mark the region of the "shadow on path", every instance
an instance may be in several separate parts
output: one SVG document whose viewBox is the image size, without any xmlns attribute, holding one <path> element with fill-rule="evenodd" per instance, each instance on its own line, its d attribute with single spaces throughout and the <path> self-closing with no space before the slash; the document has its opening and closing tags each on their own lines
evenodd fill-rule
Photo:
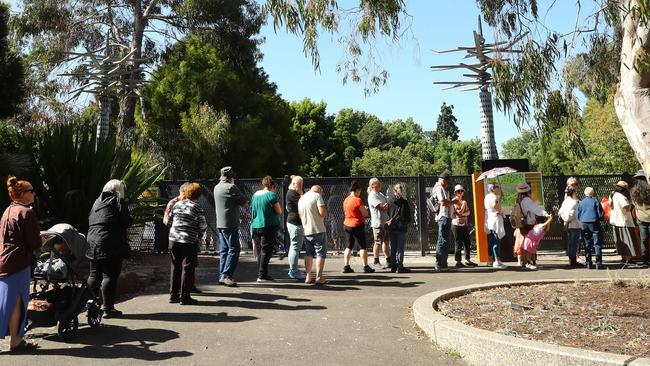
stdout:
<svg viewBox="0 0 650 366">
<path fill-rule="evenodd" d="M 255 309 L 262 310 L 260 309 L 273 310 L 324 310 L 328 307 L 317 305 L 298 305 L 294 306 L 268 302 L 248 301 L 226 300 L 220 300 L 216 301 L 200 301 L 197 306 L 211 306 L 234 307 L 249 309 Z"/>
<path fill-rule="evenodd" d="M 188 323 L 188 322 L 209 323 L 233 323 L 249 321 L 258 319 L 257 317 L 251 316 L 229 316 L 226 312 L 212 313 L 167 312 L 159 312 L 161 313 L 139 314 L 125 314 L 121 317 L 122 319 L 143 320 L 162 321 Z M 179 308 L 180 311 L 184 310 Z"/>
<path fill-rule="evenodd" d="M 194 354 L 187 351 L 157 352 L 151 348 L 170 340 L 179 338 L 179 333 L 171 330 L 150 328 L 140 329 L 131 329 L 122 326 L 104 325 L 98 329 L 86 328 L 80 328 L 78 336 L 72 341 L 76 343 L 64 343 L 59 341 L 56 335 L 46 337 L 49 341 L 60 342 L 63 348 L 55 349 L 39 349 L 36 353 L 40 356 L 56 355 L 94 359 L 134 359 L 150 361 L 157 361 L 180 357 L 188 357 Z M 81 347 L 75 348 L 76 345 L 82 345 Z M 125 344 L 134 342 L 138 344 Z"/>
</svg>

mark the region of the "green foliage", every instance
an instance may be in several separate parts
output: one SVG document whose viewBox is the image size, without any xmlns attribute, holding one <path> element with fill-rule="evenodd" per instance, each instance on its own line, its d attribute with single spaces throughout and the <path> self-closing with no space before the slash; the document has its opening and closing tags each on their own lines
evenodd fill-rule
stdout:
<svg viewBox="0 0 650 366">
<path fill-rule="evenodd" d="M 24 99 L 26 91 L 24 83 L 25 73 L 21 58 L 17 54 L 10 45 L 8 37 L 9 32 L 8 28 L 9 12 L 9 6 L 0 1 L 0 86 L 0 102 L 0 119 L 12 116 L 18 112 L 18 107 Z"/>
<path fill-rule="evenodd" d="M 457 120 L 453 113 L 454 105 L 448 105 L 443 102 L 440 109 L 440 113 L 437 120 L 437 124 L 436 131 L 437 137 L 442 138 L 450 138 L 453 142 L 458 140 L 459 129 L 456 124 Z"/>
<path fill-rule="evenodd" d="M 521 131 L 519 136 L 508 139 L 502 146 L 502 154 L 504 159 L 528 159 L 531 171 L 538 171 L 540 164 L 539 160 L 540 156 L 541 146 L 538 135 L 532 129 L 525 129 Z"/>
<path fill-rule="evenodd" d="M 351 174 L 364 176 L 377 175 L 381 176 L 402 175 L 411 176 L 420 173 L 432 174 L 433 170 L 433 164 L 411 154 L 400 146 L 393 147 L 388 150 L 382 150 L 378 148 L 371 148 L 365 151 L 363 156 L 354 160 L 352 167 Z"/>
<path fill-rule="evenodd" d="M 145 150 L 169 166 L 168 175 L 173 178 L 204 177 L 218 177 L 220 168 L 225 165 L 233 165 L 240 176 L 280 175 L 290 171 L 295 171 L 302 159 L 296 138 L 291 132 L 291 108 L 277 93 L 274 86 L 260 69 L 241 71 L 229 60 L 222 56 L 216 45 L 199 35 L 190 35 L 170 48 L 145 91 L 148 101 L 145 105 L 147 119 L 139 119 L 139 127 L 150 142 Z M 258 153 L 251 153 L 253 146 Z"/>
</svg>

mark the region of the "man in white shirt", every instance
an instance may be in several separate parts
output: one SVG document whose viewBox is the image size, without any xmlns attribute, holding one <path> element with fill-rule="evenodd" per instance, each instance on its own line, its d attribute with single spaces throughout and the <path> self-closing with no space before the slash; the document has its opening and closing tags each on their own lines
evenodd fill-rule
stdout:
<svg viewBox="0 0 650 366">
<path fill-rule="evenodd" d="M 306 251 L 305 258 L 306 277 L 305 282 L 312 283 L 312 274 L 313 258 L 316 258 L 316 275 L 315 284 L 319 285 L 327 282 L 323 276 L 323 270 L 327 252 L 326 241 L 326 235 L 325 218 L 327 214 L 326 206 L 322 197 L 322 187 L 315 185 L 298 200 L 298 212 L 303 226 L 304 234 L 304 242 Z"/>
<path fill-rule="evenodd" d="M 439 175 L 438 181 L 432 190 L 431 195 L 438 203 L 440 207 L 435 217 L 438 227 L 438 235 L 436 245 L 436 260 L 435 271 L 448 271 L 448 266 L 447 261 L 448 257 L 450 234 L 450 228 L 452 217 L 452 209 L 453 203 L 449 196 L 449 194 L 446 190 L 449 184 L 450 178 L 450 173 L 446 171 Z"/>
<path fill-rule="evenodd" d="M 388 221 L 388 202 L 386 197 L 381 191 L 381 183 L 378 178 L 373 178 L 369 180 L 368 197 L 368 203 L 371 216 L 371 225 L 373 233 L 374 244 L 373 248 L 374 262 L 374 266 L 380 268 L 389 268 L 390 262 L 390 254 L 391 252 L 389 240 L 389 234 L 383 227 L 385 222 Z M 382 248 L 386 259 L 386 265 L 382 267 L 379 260 L 380 252 Z"/>
</svg>

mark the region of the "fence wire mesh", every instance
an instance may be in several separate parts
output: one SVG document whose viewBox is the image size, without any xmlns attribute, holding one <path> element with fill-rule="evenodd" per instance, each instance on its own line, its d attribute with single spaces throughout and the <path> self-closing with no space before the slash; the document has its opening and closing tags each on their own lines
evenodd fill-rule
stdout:
<svg viewBox="0 0 650 366">
<path fill-rule="evenodd" d="M 407 233 L 406 250 L 426 253 L 434 250 L 437 237 L 437 226 L 433 216 L 426 208 L 426 200 L 430 195 L 431 189 L 437 180 L 436 176 L 405 176 L 401 177 L 378 177 L 382 183 L 382 192 L 391 196 L 393 184 L 401 183 L 406 186 L 406 196 L 412 208 L 413 219 Z M 317 183 L 323 188 L 324 197 L 329 213 L 326 220 L 328 249 L 333 250 L 341 250 L 345 247 L 347 239 L 344 234 L 343 227 L 344 216 L 342 206 L 348 187 L 352 180 L 357 180 L 363 187 L 367 187 L 370 177 L 325 177 L 323 178 L 305 178 L 305 189 Z M 134 250 L 143 251 L 165 251 L 167 246 L 167 228 L 157 219 L 132 228 L 129 232 L 129 239 Z M 219 248 L 213 190 L 218 180 L 194 181 L 201 184 L 204 190 L 199 202 L 204 212 L 209 227 L 201 244 L 201 250 L 205 252 L 217 252 Z M 550 212 L 562 203 L 567 176 L 543 176 L 543 188 L 546 210 Z M 614 183 L 621 179 L 630 181 L 630 175 L 600 175 L 578 176 L 581 187 L 594 187 L 597 197 L 607 197 L 611 192 Z M 565 249 L 562 224 L 557 218 L 539 248 L 546 249 Z M 473 196 L 471 176 L 457 176 L 451 178 L 448 189 L 450 194 L 457 183 L 466 189 L 465 197 L 473 214 L 475 205 Z M 240 239 L 243 249 L 252 248 L 250 229 L 251 216 L 250 209 L 241 209 Z M 186 181 L 162 181 L 157 184 L 159 197 L 165 201 L 177 195 L 180 185 Z M 237 179 L 235 183 L 249 199 L 255 191 L 262 189 L 261 179 Z M 614 248 L 613 234 L 609 223 L 603 223 L 604 248 Z M 284 208 L 284 199 L 289 183 L 288 177 L 277 179 L 279 197 Z M 278 243 L 285 243 L 282 249 L 286 250 L 285 231 L 282 226 L 278 233 Z M 475 248 L 474 223 L 470 220 L 472 247 Z M 368 219 L 366 225 L 368 245 L 371 243 L 372 237 Z M 361 198 L 367 203 L 367 194 L 364 188 Z M 280 221 L 284 222 L 284 214 Z M 449 250 L 453 252 L 453 244 Z M 582 198 L 582 192 L 578 195 Z"/>
</svg>

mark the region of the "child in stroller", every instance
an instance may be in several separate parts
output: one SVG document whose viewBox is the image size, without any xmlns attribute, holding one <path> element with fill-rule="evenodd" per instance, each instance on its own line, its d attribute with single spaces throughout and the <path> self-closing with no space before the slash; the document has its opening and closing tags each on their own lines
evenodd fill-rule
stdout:
<svg viewBox="0 0 650 366">
<path fill-rule="evenodd" d="M 50 327 L 56 325 L 59 338 L 65 341 L 74 337 L 78 329 L 78 315 L 85 310 L 88 323 L 91 327 L 98 327 L 101 323 L 103 313 L 100 308 L 98 301 L 86 284 L 86 280 L 80 280 L 79 270 L 81 262 L 85 260 L 86 242 L 85 236 L 69 224 L 58 224 L 40 234 L 44 244 L 37 255 L 37 261 L 34 267 L 33 280 L 33 286 L 28 307 L 28 329 L 35 327 Z"/>
</svg>

